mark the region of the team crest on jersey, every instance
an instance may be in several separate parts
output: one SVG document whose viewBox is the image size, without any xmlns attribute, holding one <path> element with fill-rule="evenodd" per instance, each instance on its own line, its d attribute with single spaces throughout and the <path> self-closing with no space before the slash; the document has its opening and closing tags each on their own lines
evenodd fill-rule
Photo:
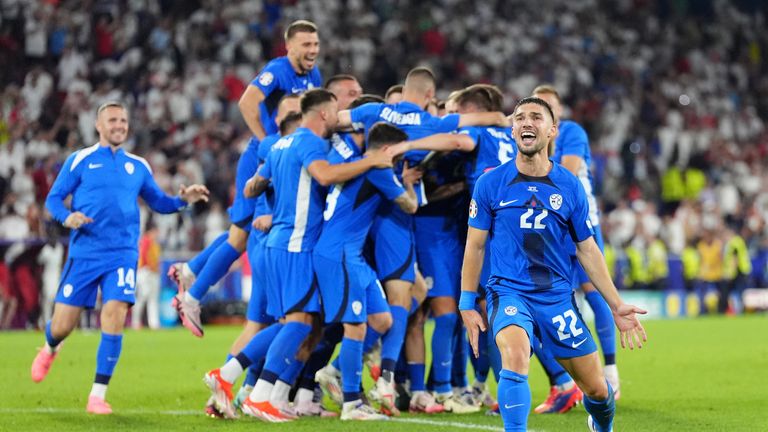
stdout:
<svg viewBox="0 0 768 432">
<path fill-rule="evenodd" d="M 432 289 L 434 285 L 434 279 L 430 276 L 426 277 L 425 278 L 425 284 L 427 288 L 428 291 Z"/>
<path fill-rule="evenodd" d="M 263 86 L 267 86 L 273 82 L 274 77 L 272 73 L 267 71 L 261 74 L 258 79 L 259 84 Z"/>
<path fill-rule="evenodd" d="M 124 166 L 124 167 L 126 171 L 129 175 L 134 173 L 135 168 L 132 162 L 126 162 Z"/>
<path fill-rule="evenodd" d="M 504 310 L 505 314 L 509 316 L 513 316 L 517 314 L 518 310 L 515 306 L 507 306 Z"/>
<path fill-rule="evenodd" d="M 354 314 L 359 316 L 362 310 L 362 303 L 359 301 L 354 301 L 352 304 L 352 309 Z"/>
<path fill-rule="evenodd" d="M 73 287 L 71 284 L 67 284 L 63 286 L 62 291 L 63 296 L 66 298 L 70 297 L 73 291 Z"/>
<path fill-rule="evenodd" d="M 477 215 L 478 210 L 476 202 L 474 199 L 472 199 L 469 206 L 469 217 L 474 219 Z"/>
<path fill-rule="evenodd" d="M 551 206 L 554 210 L 558 210 L 561 208 L 563 200 L 561 195 L 559 194 L 551 194 L 549 198 L 549 202 Z"/>
</svg>

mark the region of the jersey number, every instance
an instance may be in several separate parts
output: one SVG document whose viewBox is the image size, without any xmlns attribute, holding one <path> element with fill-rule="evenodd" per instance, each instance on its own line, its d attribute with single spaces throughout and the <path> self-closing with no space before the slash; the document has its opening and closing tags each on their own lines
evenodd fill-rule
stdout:
<svg viewBox="0 0 768 432">
<path fill-rule="evenodd" d="M 337 201 L 343 187 L 343 185 L 335 184 L 332 191 L 327 195 L 326 202 L 326 209 L 323 214 L 324 220 L 327 221 L 331 218 L 335 211 Z"/>
<path fill-rule="evenodd" d="M 503 164 L 513 159 L 515 151 L 512 144 L 504 142 L 499 142 L 498 161 Z"/>
<path fill-rule="evenodd" d="M 547 227 L 541 222 L 548 216 L 548 211 L 545 209 L 539 214 L 534 218 L 533 223 L 530 222 L 529 219 L 534 213 L 534 209 L 529 208 L 526 212 L 521 215 L 520 220 L 520 227 L 523 228 L 544 229 Z"/>
<path fill-rule="evenodd" d="M 117 269 L 118 275 L 118 287 L 123 287 L 127 285 L 131 288 L 135 288 L 135 276 L 134 269 L 129 268 L 127 272 L 122 267 Z"/>
<path fill-rule="evenodd" d="M 583 329 L 576 327 L 577 318 L 573 310 L 569 308 L 564 314 L 556 316 L 552 318 L 552 322 L 558 326 L 558 331 L 557 329 L 558 336 L 561 341 L 569 338 L 578 336 L 583 333 Z M 568 325 L 570 333 L 565 333 L 566 325 L 566 318 L 570 319 Z"/>
</svg>

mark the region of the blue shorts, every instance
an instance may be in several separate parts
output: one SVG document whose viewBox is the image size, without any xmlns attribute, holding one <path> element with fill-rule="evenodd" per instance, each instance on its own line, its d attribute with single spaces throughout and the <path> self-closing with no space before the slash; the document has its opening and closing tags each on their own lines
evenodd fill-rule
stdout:
<svg viewBox="0 0 768 432">
<path fill-rule="evenodd" d="M 515 325 L 524 328 L 531 342 L 534 335 L 540 340 L 544 349 L 552 353 L 555 358 L 571 358 L 587 355 L 596 351 L 595 342 L 575 303 L 573 291 L 567 292 L 550 292 L 526 293 L 488 285 L 487 290 L 487 312 L 494 340 L 499 331 L 508 326 Z"/>
<path fill-rule="evenodd" d="M 371 232 L 374 246 L 374 255 L 375 267 L 378 278 L 382 283 L 391 280 L 402 280 L 413 283 L 415 279 L 416 258 L 415 253 L 415 244 L 412 224 L 409 226 L 402 221 L 394 218 L 377 216 L 374 221 Z"/>
<path fill-rule="evenodd" d="M 280 248 L 265 247 L 265 258 L 267 281 L 267 314 L 278 319 L 295 312 L 316 313 L 320 311 L 316 281 L 313 269 L 312 252 L 290 252 Z"/>
<path fill-rule="evenodd" d="M 435 228 L 441 225 L 445 218 L 441 217 L 419 216 L 416 219 L 416 226 L 415 235 L 418 267 L 425 278 L 428 298 L 439 297 L 451 297 L 458 299 L 460 292 L 460 285 L 463 250 L 458 238 L 458 231 L 440 231 Z"/>
<path fill-rule="evenodd" d="M 65 264 L 55 302 L 79 307 L 94 308 L 99 287 L 102 293 L 102 303 L 114 300 L 131 304 L 135 304 L 136 276 L 137 259 L 131 258 L 91 259 L 87 258 L 69 258 Z"/>
<path fill-rule="evenodd" d="M 333 259 L 314 253 L 313 260 L 319 288 L 325 323 L 365 323 L 368 315 L 384 312 L 390 312 L 385 293 L 374 272 L 361 258 L 344 259 L 340 257 Z"/>
<path fill-rule="evenodd" d="M 573 266 L 573 273 L 572 281 L 574 290 L 578 288 L 584 284 L 591 281 L 581 265 L 576 258 L 576 256 L 572 256 Z M 594 238 L 599 247 L 602 253 L 604 251 L 604 244 L 602 235 L 599 224 L 598 226 L 593 226 L 595 234 Z"/>
<path fill-rule="evenodd" d="M 251 224 L 253 217 L 256 204 L 256 198 L 245 198 L 243 191 L 246 183 L 258 170 L 259 160 L 257 151 L 259 146 L 249 145 L 239 158 L 238 163 L 235 181 L 235 194 L 232 205 L 228 210 L 231 223 L 248 232 L 251 232 Z"/>
<path fill-rule="evenodd" d="M 251 268 L 252 276 L 252 285 L 251 294 L 247 309 L 246 317 L 249 321 L 267 324 L 273 323 L 275 319 L 267 314 L 267 282 L 265 257 L 266 241 L 266 234 L 258 230 L 253 230 L 249 236 L 247 246 L 247 254 Z"/>
</svg>

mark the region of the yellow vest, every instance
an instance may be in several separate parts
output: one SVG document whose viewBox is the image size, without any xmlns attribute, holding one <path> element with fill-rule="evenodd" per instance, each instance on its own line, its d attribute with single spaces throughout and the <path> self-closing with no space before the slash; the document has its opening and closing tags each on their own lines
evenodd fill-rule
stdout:
<svg viewBox="0 0 768 432">
<path fill-rule="evenodd" d="M 697 249 L 690 246 L 686 246 L 683 251 L 681 257 L 683 268 L 683 275 L 686 280 L 691 280 L 696 279 L 698 275 L 700 270 L 700 257 Z"/>
<path fill-rule="evenodd" d="M 657 239 L 649 245 L 647 252 L 649 279 L 653 281 L 664 279 L 668 276 L 669 272 L 668 263 L 667 250 L 665 245 L 662 240 Z"/>
<path fill-rule="evenodd" d="M 678 167 L 674 166 L 670 168 L 663 174 L 661 183 L 662 189 L 662 200 L 665 202 L 675 202 L 683 200 L 685 198 L 686 190 L 685 184 L 682 173 Z"/>
<path fill-rule="evenodd" d="M 642 251 L 632 246 L 628 246 L 625 251 L 629 265 L 628 280 L 626 285 L 630 286 L 636 283 L 648 283 L 648 272 L 646 268 L 644 255 Z"/>
<path fill-rule="evenodd" d="M 727 241 L 724 250 L 723 271 L 723 275 L 724 279 L 731 280 L 735 279 L 738 274 L 747 275 L 751 273 L 752 267 L 746 244 L 743 238 L 739 235 L 735 235 Z"/>
<path fill-rule="evenodd" d="M 685 172 L 685 197 L 690 200 L 697 200 L 701 192 L 706 186 L 707 182 L 705 174 L 701 170 L 694 168 L 688 168 Z"/>
<path fill-rule="evenodd" d="M 705 243 L 704 241 L 700 241 L 697 246 L 701 259 L 700 264 L 699 278 L 703 281 L 708 282 L 719 282 L 722 278 L 723 265 L 722 254 L 723 248 L 720 240 L 715 240 L 711 243 Z"/>
</svg>

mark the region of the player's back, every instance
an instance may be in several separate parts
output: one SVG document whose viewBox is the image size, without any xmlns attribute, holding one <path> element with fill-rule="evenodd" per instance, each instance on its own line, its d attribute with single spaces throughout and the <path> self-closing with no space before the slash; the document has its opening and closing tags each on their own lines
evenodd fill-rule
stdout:
<svg viewBox="0 0 768 432">
<path fill-rule="evenodd" d="M 582 159 L 582 163 L 578 168 L 576 176 L 580 181 L 588 197 L 590 209 L 590 220 L 593 225 L 599 225 L 599 216 L 597 203 L 594 193 L 592 176 L 590 168 L 591 164 L 591 151 L 587 134 L 583 127 L 574 121 L 565 119 L 560 121 L 558 125 L 558 135 L 555 142 L 555 151 L 551 159 L 559 164 L 562 163 L 563 156 L 571 155 L 576 156 Z"/>
<path fill-rule="evenodd" d="M 313 160 L 324 159 L 328 149 L 327 142 L 306 128 L 299 128 L 296 132 L 279 139 L 271 148 L 262 172 L 264 176 L 270 178 L 275 192 L 272 227 L 268 235 L 267 246 L 275 248 L 285 249 L 291 252 L 302 252 L 311 251 L 318 237 L 322 223 L 322 215 L 325 198 L 326 189 L 314 180 L 307 169 Z"/>
<path fill-rule="evenodd" d="M 475 148 L 467 163 L 466 172 L 466 179 L 468 188 L 471 194 L 473 190 L 478 178 L 484 173 L 509 161 L 513 161 L 516 155 L 517 151 L 516 145 L 512 137 L 511 128 L 498 127 L 492 126 L 471 126 L 460 129 L 459 132 L 469 135 L 476 143 Z"/>
<path fill-rule="evenodd" d="M 571 261 L 569 253 L 562 248 L 565 241 L 582 241 L 592 235 L 592 227 L 588 220 L 586 198 L 578 180 L 560 164 L 554 164 L 549 174 L 543 177 L 530 177 L 519 172 L 514 162 L 505 164 L 485 174 L 478 181 L 470 207 L 470 226 L 490 231 L 491 266 L 489 286 L 532 292 L 555 290 L 565 292 L 570 291 Z"/>
<path fill-rule="evenodd" d="M 330 141 L 331 149 L 328 155 L 328 162 L 331 164 L 337 164 L 351 161 L 362 156 L 362 152 L 353 139 L 350 133 L 338 132 L 332 135 L 329 141 Z"/>
</svg>

